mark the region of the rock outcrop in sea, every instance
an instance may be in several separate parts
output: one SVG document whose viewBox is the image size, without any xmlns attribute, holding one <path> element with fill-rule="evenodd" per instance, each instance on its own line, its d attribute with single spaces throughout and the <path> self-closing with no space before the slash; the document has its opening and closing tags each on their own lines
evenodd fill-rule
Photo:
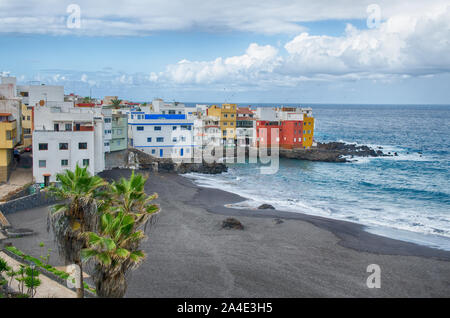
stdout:
<svg viewBox="0 0 450 318">
<path fill-rule="evenodd" d="M 216 162 L 208 163 L 204 161 L 201 163 L 193 163 L 185 162 L 177 163 L 169 158 L 157 158 L 134 148 L 130 148 L 127 150 L 128 154 L 128 161 L 126 165 L 127 168 L 140 169 L 148 169 L 159 172 L 176 172 L 182 174 L 192 172 L 207 174 L 219 174 L 228 170 L 227 166 L 225 164 Z"/>
<path fill-rule="evenodd" d="M 298 149 L 290 150 L 280 149 L 280 157 L 303 160 L 329 162 L 351 162 L 353 157 L 369 157 L 390 156 L 385 154 L 380 150 L 375 150 L 367 146 L 363 145 L 349 144 L 341 142 L 336 142 L 322 143 L 318 142 L 316 147 L 308 149 Z"/>
</svg>

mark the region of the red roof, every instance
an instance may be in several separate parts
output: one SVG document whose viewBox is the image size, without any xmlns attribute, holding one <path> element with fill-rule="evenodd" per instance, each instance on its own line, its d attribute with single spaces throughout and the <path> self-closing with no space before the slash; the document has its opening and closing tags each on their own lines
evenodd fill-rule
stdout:
<svg viewBox="0 0 450 318">
<path fill-rule="evenodd" d="M 240 107 L 237 109 L 237 113 L 240 114 L 253 114 L 253 112 L 249 109 L 251 108 L 245 107 Z"/>
</svg>

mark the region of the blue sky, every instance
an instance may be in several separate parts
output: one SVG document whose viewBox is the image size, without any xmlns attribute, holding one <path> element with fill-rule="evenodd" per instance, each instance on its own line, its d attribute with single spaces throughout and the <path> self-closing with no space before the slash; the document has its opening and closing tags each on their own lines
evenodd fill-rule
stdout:
<svg viewBox="0 0 450 318">
<path fill-rule="evenodd" d="M 0 72 L 17 77 L 20 83 L 38 80 L 44 83 L 65 86 L 66 91 L 86 95 L 92 90 L 92 96 L 117 95 L 124 99 L 144 101 L 157 97 L 188 102 L 308 103 L 406 103 L 449 104 L 450 98 L 450 42 L 450 6 L 447 1 L 409 1 L 407 9 L 402 1 L 379 1 L 375 9 L 369 10 L 370 1 L 322 1 L 313 3 L 301 0 L 271 1 L 209 1 L 207 5 L 195 0 L 186 1 L 172 0 L 170 5 L 161 1 L 116 1 L 112 6 L 106 1 L 79 1 L 81 28 L 68 28 L 66 23 L 72 11 L 67 12 L 68 5 L 75 2 L 44 0 L 39 2 L 6 0 L 0 3 L 0 47 L 8 49 L 0 50 Z"/>
</svg>

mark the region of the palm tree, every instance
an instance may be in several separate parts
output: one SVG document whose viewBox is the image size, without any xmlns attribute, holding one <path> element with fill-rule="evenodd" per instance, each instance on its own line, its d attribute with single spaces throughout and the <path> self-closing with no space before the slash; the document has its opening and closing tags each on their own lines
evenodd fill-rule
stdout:
<svg viewBox="0 0 450 318">
<path fill-rule="evenodd" d="M 76 263 L 80 268 L 80 288 L 77 288 L 77 297 L 84 298 L 84 293 L 82 269 L 82 265 L 80 253 L 86 243 L 82 233 L 89 231 L 96 231 L 98 218 L 98 211 L 103 209 L 104 205 L 101 199 L 105 197 L 104 189 L 107 184 L 103 179 L 97 176 L 91 176 L 86 167 L 82 168 L 77 165 L 74 172 L 67 170 L 63 173 L 57 175 L 56 179 L 60 184 L 60 186 L 50 186 L 49 191 L 57 200 L 64 200 L 63 203 L 54 205 L 48 218 L 49 224 L 51 224 L 57 243 L 59 253 L 65 258 L 66 263 Z"/>
<path fill-rule="evenodd" d="M 111 101 L 112 105 L 115 109 L 119 109 L 121 106 L 121 104 L 122 100 L 120 99 L 114 98 L 116 99 L 112 99 Z"/>
<path fill-rule="evenodd" d="M 101 297 L 124 297 L 127 287 L 126 277 L 129 270 L 137 268 L 146 256 L 143 251 L 139 249 L 140 242 L 146 237 L 144 233 L 147 224 L 160 209 L 158 205 L 149 203 L 157 197 L 156 193 L 148 197 L 144 190 L 146 179 L 141 175 L 135 175 L 133 170 L 130 179 L 122 179 L 112 184 L 110 188 L 111 197 L 104 214 L 101 217 L 99 234 L 91 232 L 84 235 L 88 238 L 88 248 L 82 250 L 83 261 L 94 258 L 97 262 L 93 277 L 96 285 L 97 295 Z"/>
</svg>

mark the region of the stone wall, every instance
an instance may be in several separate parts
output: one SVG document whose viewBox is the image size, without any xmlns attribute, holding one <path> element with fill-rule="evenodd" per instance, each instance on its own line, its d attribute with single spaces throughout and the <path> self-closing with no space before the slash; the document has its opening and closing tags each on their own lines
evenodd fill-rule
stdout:
<svg viewBox="0 0 450 318">
<path fill-rule="evenodd" d="M 18 211 L 25 210 L 47 205 L 52 204 L 56 202 L 56 200 L 44 191 L 40 191 L 36 193 L 9 201 L 4 203 L 0 205 L 0 210 L 6 215 L 13 213 Z"/>
</svg>

